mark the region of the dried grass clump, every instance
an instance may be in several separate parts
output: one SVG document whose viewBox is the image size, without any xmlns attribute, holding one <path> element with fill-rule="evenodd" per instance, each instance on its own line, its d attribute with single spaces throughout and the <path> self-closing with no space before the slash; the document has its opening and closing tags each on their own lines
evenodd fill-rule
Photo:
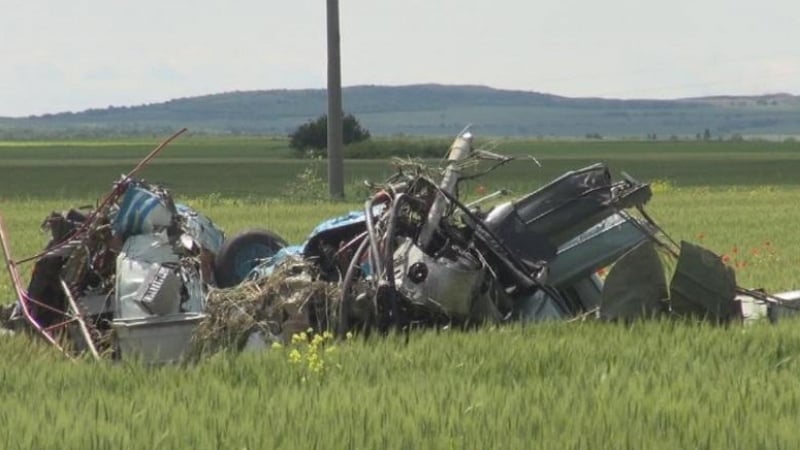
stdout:
<svg viewBox="0 0 800 450">
<path fill-rule="evenodd" d="M 206 317 L 198 326 L 193 337 L 193 353 L 198 356 L 225 350 L 241 350 L 251 335 L 258 331 L 266 341 L 288 342 L 293 334 L 312 328 L 318 331 L 332 327 L 337 311 L 341 292 L 337 283 L 331 283 L 319 280 L 317 271 L 313 265 L 299 257 L 291 257 L 279 264 L 270 276 L 251 281 L 246 281 L 232 288 L 211 290 L 207 296 Z"/>
</svg>

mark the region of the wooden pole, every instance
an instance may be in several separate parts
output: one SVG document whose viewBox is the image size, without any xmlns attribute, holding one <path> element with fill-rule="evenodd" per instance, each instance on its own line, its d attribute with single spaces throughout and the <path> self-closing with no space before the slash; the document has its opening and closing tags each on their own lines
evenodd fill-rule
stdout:
<svg viewBox="0 0 800 450">
<path fill-rule="evenodd" d="M 340 50 L 339 13 L 338 0 L 327 0 L 327 7 L 328 83 L 327 145 L 329 194 L 334 199 L 344 199 L 344 183 L 342 106 Z"/>
</svg>

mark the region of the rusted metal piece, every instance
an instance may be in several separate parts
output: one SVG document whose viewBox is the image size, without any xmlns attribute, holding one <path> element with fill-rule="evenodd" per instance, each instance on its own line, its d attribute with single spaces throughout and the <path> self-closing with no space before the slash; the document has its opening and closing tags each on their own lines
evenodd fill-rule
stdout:
<svg viewBox="0 0 800 450">
<path fill-rule="evenodd" d="M 142 169 L 170 143 L 175 139 L 188 130 L 187 128 L 183 128 L 172 135 L 160 144 L 154 149 L 144 158 L 124 177 L 124 181 L 130 180 L 134 176 Z"/>
</svg>

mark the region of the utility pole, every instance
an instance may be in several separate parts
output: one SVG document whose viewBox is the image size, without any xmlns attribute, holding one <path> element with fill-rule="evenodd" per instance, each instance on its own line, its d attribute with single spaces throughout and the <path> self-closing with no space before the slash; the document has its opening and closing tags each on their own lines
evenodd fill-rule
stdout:
<svg viewBox="0 0 800 450">
<path fill-rule="evenodd" d="M 343 131 L 341 81 L 340 48 L 339 13 L 338 0 L 327 0 L 327 28 L 328 60 L 327 91 L 328 99 L 327 132 L 328 173 L 329 191 L 331 198 L 336 199 L 344 199 Z"/>
</svg>

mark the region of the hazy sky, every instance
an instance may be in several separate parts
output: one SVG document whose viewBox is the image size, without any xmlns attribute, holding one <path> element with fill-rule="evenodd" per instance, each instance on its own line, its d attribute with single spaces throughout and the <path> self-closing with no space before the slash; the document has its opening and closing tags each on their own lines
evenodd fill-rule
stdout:
<svg viewBox="0 0 800 450">
<path fill-rule="evenodd" d="M 716 94 L 754 94 L 784 92 L 800 94 L 800 0 L 481 0 L 341 0 L 342 56 L 343 85 L 420 83 L 477 84 L 574 96 L 669 98 Z M 239 90 L 324 87 L 326 74 L 325 0 L 136 0 L 0 0 L 0 117 L 162 101 L 172 98 Z"/>
</svg>

